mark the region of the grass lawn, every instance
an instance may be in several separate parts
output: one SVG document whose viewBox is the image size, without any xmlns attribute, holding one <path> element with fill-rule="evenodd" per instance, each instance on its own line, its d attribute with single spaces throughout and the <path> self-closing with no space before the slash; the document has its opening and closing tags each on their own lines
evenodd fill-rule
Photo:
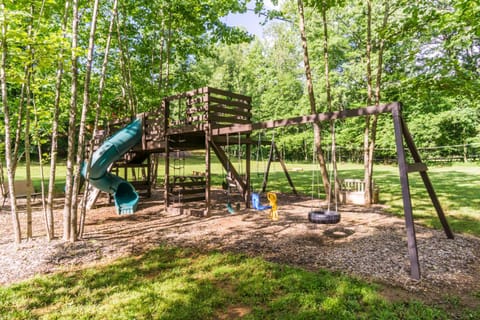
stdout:
<svg viewBox="0 0 480 320">
<path fill-rule="evenodd" d="M 242 319 L 451 319 L 450 315 L 438 308 L 425 305 L 417 301 L 387 302 L 381 295 L 379 286 L 331 272 L 311 272 L 243 256 L 215 252 L 205 253 L 169 247 L 160 247 L 141 256 L 123 259 L 105 266 L 41 277 L 0 289 L 0 319 L 203 319 L 230 319 L 242 317 Z M 463 314 L 462 319 L 479 319 L 480 309 Z"/>
<path fill-rule="evenodd" d="M 480 319 L 480 307 L 468 309 L 455 303 L 455 299 L 443 302 L 443 306 L 430 305 L 403 297 L 395 302 L 385 300 L 382 295 L 382 286 L 342 275 L 325 271 L 311 272 L 254 258 L 237 255 L 214 252 L 202 253 L 197 251 L 168 247 L 160 247 L 141 256 L 122 259 L 111 264 L 70 272 L 38 277 L 24 282 L 0 288 L 0 319 L 231 319 L 235 318 L 252 319 Z M 450 223 L 454 231 L 480 236 L 480 164 L 475 164 L 430 167 L 429 174 Z M 389 212 L 402 217 L 403 211 L 397 166 L 376 165 L 374 169 L 375 182 L 380 188 L 380 202 L 389 206 Z M 415 173 L 410 175 L 412 197 L 416 221 L 439 229 L 439 223 L 419 175 Z M 301 193 L 312 194 L 312 176 L 319 173 L 311 163 L 287 163 L 289 168 L 303 168 L 290 173 L 296 186 Z M 267 190 L 283 192 L 290 192 L 289 186 L 278 163 L 273 163 Z M 362 178 L 363 170 L 361 165 L 341 163 L 339 167 L 341 178 Z M 252 162 L 253 187 L 258 189 L 262 180 L 263 163 Z M 194 156 L 187 161 L 186 171 L 203 171 L 205 163 L 201 156 Z M 219 186 L 224 175 L 218 163 L 213 164 L 213 182 Z M 62 190 L 64 181 L 60 177 L 56 190 Z M 480 292 L 472 293 L 480 306 Z M 39 179 L 39 174 L 35 171 L 34 178 Z M 23 179 L 19 170 L 18 179 Z"/>
</svg>

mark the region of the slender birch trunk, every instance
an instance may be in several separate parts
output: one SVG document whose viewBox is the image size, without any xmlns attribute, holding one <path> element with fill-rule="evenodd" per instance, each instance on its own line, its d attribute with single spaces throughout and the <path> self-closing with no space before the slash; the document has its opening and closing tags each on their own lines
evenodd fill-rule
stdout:
<svg viewBox="0 0 480 320">
<path fill-rule="evenodd" d="M 88 47 L 86 69 L 84 83 L 83 101 L 82 106 L 80 124 L 78 138 L 78 142 L 76 158 L 76 165 L 74 173 L 74 179 L 72 204 L 71 215 L 71 235 L 70 239 L 72 242 L 77 240 L 78 236 L 78 229 L 77 225 L 78 221 L 78 196 L 82 178 L 81 173 L 81 168 L 83 164 L 85 148 L 86 122 L 87 114 L 89 109 L 90 97 L 89 86 L 90 88 L 92 66 L 93 60 L 95 35 L 97 23 L 98 7 L 99 0 L 95 0 L 93 6 L 93 10 L 91 22 L 91 27 L 89 37 L 89 43 Z"/>
<path fill-rule="evenodd" d="M 165 40 L 165 25 L 164 12 L 163 7 L 160 12 L 160 16 L 162 20 L 161 25 L 161 37 L 160 41 L 159 62 L 159 79 L 158 83 L 159 91 L 159 95 L 161 99 L 166 95 L 166 91 L 164 87 L 163 74 L 164 55 L 165 51 L 170 51 L 165 49 L 166 43 L 170 39 L 169 35 Z M 158 172 L 160 156 L 158 153 L 154 153 L 150 168 L 152 173 L 150 179 L 151 187 L 155 189 L 157 182 Z M 168 35 L 172 34 L 171 33 L 171 22 L 168 28 Z M 168 66 L 169 55 L 167 52 L 167 64 Z M 171 17 L 171 10 L 169 10 L 170 14 L 169 16 Z M 168 76 L 168 71 L 167 72 L 167 78 Z M 162 103 L 162 101 L 159 102 Z"/>
<path fill-rule="evenodd" d="M 370 189 L 370 200 L 373 201 L 373 162 L 376 139 L 376 132 L 378 119 L 378 115 L 373 115 L 372 119 L 370 137 L 369 152 L 368 171 L 368 175 L 370 179 L 368 182 L 368 185 Z M 385 42 L 385 38 L 381 38 L 377 54 L 377 61 L 378 59 L 376 76 L 375 93 L 375 105 L 379 106 L 381 98 L 381 85 L 382 81 L 383 59 L 383 55 Z M 384 1 L 384 13 L 382 25 L 381 29 L 383 30 L 387 29 L 390 6 L 388 1 Z"/>
<path fill-rule="evenodd" d="M 55 95 L 52 125 L 51 143 L 50 162 L 50 170 L 48 187 L 47 206 L 48 232 L 47 236 L 50 241 L 55 237 L 53 206 L 55 188 L 55 182 L 58 147 L 58 139 L 60 107 L 61 91 L 64 68 L 63 60 L 64 54 L 64 47 L 61 43 L 57 60 L 57 67 L 55 85 Z M 68 12 L 69 11 L 70 1 L 68 0 L 65 2 L 64 15 L 62 25 L 62 30 L 64 41 L 67 37 L 66 33 Z"/>
<path fill-rule="evenodd" d="M 92 139 L 90 140 L 88 158 L 84 165 L 87 166 L 86 182 L 80 208 L 80 221 L 78 229 L 78 236 L 82 236 L 84 231 L 87 199 L 88 193 L 88 180 L 90 169 L 90 163 L 92 158 L 93 148 L 93 141 L 97 129 L 100 106 L 103 89 L 105 85 L 105 74 L 108 61 L 104 58 L 102 66 L 102 73 L 100 81 L 100 86 L 98 94 L 97 102 L 95 106 L 95 119 Z M 90 101 L 90 82 L 92 70 L 93 56 L 95 48 L 95 33 L 97 26 L 98 4 L 98 0 L 94 0 L 92 18 L 89 40 L 88 42 L 87 65 L 85 79 L 85 83 L 83 95 L 82 118 L 80 128 L 85 129 L 86 115 Z M 83 160 L 85 139 L 85 133 L 83 134 L 82 149 L 82 153 L 78 152 L 77 157 L 77 164 L 79 169 L 78 176 L 78 180 L 80 180 L 80 168 L 83 164 L 78 162 Z M 108 57 L 108 53 L 110 45 L 111 33 L 113 29 L 113 18 L 110 22 L 109 33 L 107 41 L 106 51 Z M 115 0 L 113 17 L 116 15 L 117 0 Z"/>
<path fill-rule="evenodd" d="M 7 170 L 8 184 L 10 199 L 11 215 L 14 234 L 14 240 L 17 244 L 21 242 L 21 228 L 17 210 L 16 197 L 15 199 L 14 176 L 14 168 L 12 158 L 12 151 L 10 125 L 10 112 L 8 104 L 8 95 L 6 81 L 6 63 L 8 46 L 7 48 L 7 27 L 5 5 L 3 0 L 0 2 L 1 26 L 1 46 L 0 77 L 1 96 L 4 116 L 5 134 L 5 154 Z"/>
<path fill-rule="evenodd" d="M 164 93 L 168 95 L 168 91 L 170 83 L 170 72 L 171 52 L 171 48 L 172 28 L 172 10 L 169 10 L 169 21 L 167 37 L 166 46 L 166 66 L 165 83 L 164 87 L 165 89 Z"/>
<path fill-rule="evenodd" d="M 67 241 L 75 237 L 75 231 L 71 229 L 72 211 L 72 199 L 74 195 L 73 190 L 74 167 L 76 138 L 76 122 L 77 104 L 78 82 L 78 57 L 77 53 L 78 41 L 78 26 L 79 22 L 78 9 L 78 0 L 73 0 L 72 40 L 71 49 L 71 70 L 72 76 L 70 105 L 69 110 L 68 139 L 66 183 L 65 188 L 65 198 L 63 218 L 63 224 L 64 228 L 63 233 L 63 239 Z"/>
<path fill-rule="evenodd" d="M 371 121 L 370 116 L 367 115 L 365 118 L 364 139 L 364 172 L 365 194 L 365 203 L 368 207 L 372 202 L 372 190 L 371 185 L 372 177 L 370 176 L 369 163 L 369 153 L 370 131 Z M 367 27 L 366 50 L 366 62 L 367 84 L 367 106 L 372 105 L 372 98 L 373 94 L 372 85 L 371 52 L 371 48 L 372 44 L 371 37 L 371 29 L 372 9 L 371 0 L 367 0 Z"/>
<path fill-rule="evenodd" d="M 31 126 L 31 116 L 32 96 L 31 87 L 34 56 L 34 52 L 32 46 L 28 44 L 27 49 L 30 60 L 27 62 L 26 67 L 27 72 L 25 82 L 26 107 L 25 118 L 25 132 L 24 136 L 26 171 L 26 186 L 27 190 L 26 195 L 26 210 L 27 224 L 26 235 L 27 239 L 33 239 L 33 223 L 32 219 L 31 196 L 32 183 L 31 172 L 31 159 L 30 155 L 31 151 L 31 138 L 30 140 L 31 132 L 30 128 Z M 31 17 L 27 33 L 29 39 L 33 39 L 32 35 L 33 27 L 34 7 L 32 3 L 30 7 L 30 13 Z"/>
<path fill-rule="evenodd" d="M 21 84 L 19 101 L 17 113 L 17 120 L 16 124 L 15 137 L 13 147 L 13 152 L 12 156 L 14 177 L 15 176 L 17 165 L 20 160 L 19 151 L 21 138 L 22 134 L 22 130 L 23 126 L 22 127 L 24 112 L 25 96 L 26 84 L 26 80 Z M 28 65 L 25 65 L 24 70 L 24 80 L 27 79 L 28 75 L 30 71 Z M 29 31 L 29 37 L 31 36 L 30 33 L 32 31 Z"/>
<path fill-rule="evenodd" d="M 297 0 L 299 15 L 299 24 L 301 37 L 304 54 L 304 64 L 305 72 L 307 83 L 307 89 L 309 97 L 310 107 L 311 114 L 317 112 L 314 93 L 313 82 L 310 65 L 307 40 L 306 34 L 304 14 L 304 6 L 302 0 Z M 321 133 L 321 123 L 313 123 L 314 135 L 314 142 L 316 153 L 321 172 L 324 190 L 328 200 L 329 200 L 331 195 L 328 194 L 330 189 L 330 184 L 329 180 L 328 173 L 326 166 L 325 158 L 321 143 L 322 138 Z"/>
<path fill-rule="evenodd" d="M 43 153 L 41 145 L 41 137 L 37 134 L 39 133 L 38 118 L 38 110 L 36 106 L 35 99 L 34 95 L 32 95 L 32 103 L 34 114 L 34 130 L 36 137 L 38 157 L 40 171 L 41 185 L 42 209 L 44 216 L 45 229 L 47 236 L 50 234 L 48 217 L 47 216 L 46 201 L 45 195 L 46 197 L 45 186 L 45 180 L 43 160 Z M 32 83 L 34 75 L 32 71 Z"/>
<path fill-rule="evenodd" d="M 87 166 L 87 173 L 85 189 L 84 196 L 82 202 L 80 219 L 79 230 L 79 235 L 80 239 L 83 235 L 86 215 L 86 207 L 89 187 L 88 186 L 88 179 L 90 171 L 90 164 L 92 159 L 93 153 L 93 144 L 98 128 L 98 124 L 100 113 L 100 106 L 102 102 L 105 85 L 108 63 L 113 30 L 114 25 L 116 17 L 118 13 L 118 0 L 114 0 L 112 11 L 112 16 L 110 21 L 104 54 L 98 92 L 97 99 L 95 106 L 95 115 L 94 126 L 92 134 L 92 138 L 89 145 L 89 150 L 88 154 L 89 156 L 85 165 Z"/>
<path fill-rule="evenodd" d="M 32 239 L 33 235 L 32 217 L 31 198 L 31 193 L 30 191 L 32 186 L 31 169 L 31 160 L 30 155 L 31 151 L 30 134 L 30 119 L 31 115 L 30 108 L 31 103 L 30 80 L 30 72 L 29 70 L 26 85 L 26 92 L 27 100 L 26 98 L 25 119 L 24 129 L 25 159 L 26 181 L 26 215 L 27 221 L 26 236 L 27 240 Z"/>
</svg>

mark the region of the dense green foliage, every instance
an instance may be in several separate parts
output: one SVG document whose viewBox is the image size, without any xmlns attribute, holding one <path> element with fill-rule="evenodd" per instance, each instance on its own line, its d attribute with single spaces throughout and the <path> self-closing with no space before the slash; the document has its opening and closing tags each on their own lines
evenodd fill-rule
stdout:
<svg viewBox="0 0 480 320">
<path fill-rule="evenodd" d="M 441 309 L 425 305 L 415 300 L 408 301 L 388 302 L 379 293 L 380 287 L 334 273 L 324 272 L 311 272 L 241 256 L 216 253 L 200 254 L 190 250 L 161 247 L 139 257 L 127 258 L 106 266 L 86 269 L 71 273 L 62 273 L 52 276 L 44 276 L 0 289 L 0 319 L 123 319 L 130 318 L 145 319 L 222 319 L 242 316 L 243 319 L 449 319 L 449 315 Z M 479 310 L 468 310 L 463 319 L 474 318 L 479 315 Z"/>
<path fill-rule="evenodd" d="M 281 1 L 281 10 L 268 12 L 262 7 L 262 1 L 255 1 L 255 10 L 269 19 L 263 39 L 255 38 L 239 28 L 227 26 L 221 18 L 231 12 L 246 12 L 246 1 L 229 0 L 181 1 L 123 1 L 119 2 L 119 27 L 114 29 L 101 119 L 106 120 L 129 115 L 126 92 L 131 88 L 137 112 L 157 109 L 163 96 L 207 85 L 222 88 L 253 96 L 254 120 L 281 118 L 308 113 L 302 55 L 297 22 L 296 0 Z M 410 128 L 419 146 L 433 148 L 432 156 L 443 157 L 450 155 L 462 156 L 479 153 L 480 106 L 478 100 L 480 84 L 480 29 L 478 25 L 480 5 L 469 0 L 417 1 L 389 0 L 387 28 L 381 28 L 385 7 L 383 1 L 373 1 L 372 30 L 373 49 L 372 54 L 374 72 L 377 64 L 376 55 L 380 41 L 385 43 L 383 58 L 383 80 L 381 86 L 381 102 L 399 101 L 403 103 Z M 60 30 L 65 1 L 37 1 L 6 1 L 7 39 L 7 72 L 8 90 L 14 125 L 16 121 L 25 64 L 31 63 L 35 66 L 32 88 L 39 119 L 33 134 L 48 145 L 51 123 L 57 55 L 61 46 L 69 50 L 69 37 L 64 39 Z M 366 18 L 364 2 L 330 1 L 327 12 L 329 35 L 329 64 L 334 109 L 363 107 L 366 102 Z M 305 0 L 307 31 L 314 82 L 319 111 L 325 111 L 322 34 L 319 8 L 322 2 Z M 98 24 L 91 96 L 95 97 L 113 1 L 102 1 Z M 279 141 L 284 144 L 287 155 L 297 155 L 299 150 L 311 150 L 312 136 L 308 126 L 278 129 Z M 363 120 L 337 123 L 338 144 L 352 155 L 362 147 Z M 83 78 L 91 5 L 89 1 L 80 1 L 80 82 Z M 378 157 L 394 157 L 392 131 L 390 122 L 384 119 L 379 123 Z M 70 78 L 68 53 L 64 57 L 66 69 L 61 99 L 61 129 L 66 128 Z M 129 49 L 125 51 L 131 83 L 130 88 L 122 72 L 120 47 Z M 28 36 L 27 27 L 32 21 L 33 33 Z M 32 44 L 33 56 L 24 48 Z M 93 110 L 88 118 L 93 121 Z M 30 14 L 30 2 L 34 10 Z"/>
</svg>

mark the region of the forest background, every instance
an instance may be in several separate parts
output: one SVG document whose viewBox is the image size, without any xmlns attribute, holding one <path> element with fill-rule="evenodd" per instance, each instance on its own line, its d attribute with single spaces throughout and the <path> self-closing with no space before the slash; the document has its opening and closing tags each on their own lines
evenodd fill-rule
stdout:
<svg viewBox="0 0 480 320">
<path fill-rule="evenodd" d="M 84 153 L 84 145 L 97 122 L 101 126 L 112 120 L 127 118 L 141 112 L 159 110 L 162 97 L 204 86 L 212 86 L 251 96 L 253 105 L 253 121 L 284 118 L 311 113 L 311 98 L 308 94 L 299 18 L 300 2 L 304 8 L 304 19 L 317 112 L 356 108 L 372 104 L 370 89 L 378 89 L 378 102 L 401 101 L 409 128 L 419 149 L 431 159 L 475 159 L 480 154 L 480 24 L 480 4 L 469 0 L 419 1 L 394 0 L 390 1 L 282 1 L 278 10 L 267 10 L 262 1 L 249 2 L 253 9 L 247 9 L 248 1 L 224 0 L 178 0 L 44 1 L 2 0 L 0 6 L 2 59 L 0 76 L 2 95 L 0 152 L 10 181 L 14 178 L 16 165 L 22 158 L 28 163 L 33 156 L 50 165 L 49 191 L 54 185 L 55 162 L 59 159 L 67 162 L 65 239 L 76 238 L 76 231 L 68 222 L 77 222 L 75 194 L 79 184 L 74 177 Z M 310 125 L 276 129 L 276 140 L 288 160 L 311 160 L 314 141 Z M 337 148 L 343 160 L 363 161 L 365 119 L 357 118 L 335 124 Z M 242 29 L 226 25 L 223 18 L 230 13 L 240 13 L 251 10 L 269 22 L 263 38 L 254 37 Z M 393 125 L 386 116 L 378 119 L 375 158 L 378 162 L 395 159 Z M 325 125 L 325 150 L 330 142 L 329 128 Z"/>
</svg>

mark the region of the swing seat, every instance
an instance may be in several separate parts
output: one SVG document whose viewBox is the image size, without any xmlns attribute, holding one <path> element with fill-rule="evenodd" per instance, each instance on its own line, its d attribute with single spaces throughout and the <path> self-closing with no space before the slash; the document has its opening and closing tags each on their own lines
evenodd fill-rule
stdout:
<svg viewBox="0 0 480 320">
<path fill-rule="evenodd" d="M 271 210 L 269 216 L 270 219 L 275 221 L 279 219 L 278 214 L 277 207 L 278 209 L 277 202 L 277 198 L 276 194 L 272 192 L 268 192 L 267 194 L 267 198 L 271 207 Z"/>
<path fill-rule="evenodd" d="M 269 209 L 273 208 L 272 207 L 268 205 L 262 205 L 260 202 L 260 195 L 257 193 L 251 193 L 251 195 L 252 207 L 256 210 L 261 211 Z"/>
<path fill-rule="evenodd" d="M 227 209 L 228 213 L 233 214 L 235 213 L 235 210 L 230 202 L 228 202 L 227 205 Z"/>
<path fill-rule="evenodd" d="M 310 222 L 318 224 L 335 224 L 339 222 L 340 220 L 340 215 L 337 211 L 327 210 L 313 210 L 308 213 L 308 218 Z"/>
</svg>

